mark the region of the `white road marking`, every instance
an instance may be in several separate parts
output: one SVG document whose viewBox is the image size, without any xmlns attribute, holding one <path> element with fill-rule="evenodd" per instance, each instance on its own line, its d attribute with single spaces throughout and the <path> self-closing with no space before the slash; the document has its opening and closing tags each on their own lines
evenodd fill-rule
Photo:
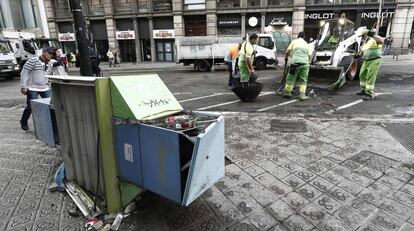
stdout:
<svg viewBox="0 0 414 231">
<path fill-rule="evenodd" d="M 205 107 L 196 109 L 199 110 L 204 110 L 217 107 L 223 106 L 239 102 L 241 102 L 241 100 L 234 100 L 236 101 L 232 101 L 219 104 L 212 105 Z M 275 94 L 275 92 L 265 92 L 261 93 L 258 97 L 259 97 L 271 94 Z"/>
<path fill-rule="evenodd" d="M 351 107 L 360 103 L 364 102 L 363 98 L 355 101 L 339 107 L 335 109 L 330 110 L 325 112 L 327 114 L 331 114 L 338 111 Z M 374 93 L 374 97 L 381 95 L 390 95 L 393 93 Z"/>
<path fill-rule="evenodd" d="M 215 93 L 213 94 L 204 96 L 192 98 L 179 101 L 177 102 L 181 103 L 186 102 L 193 101 L 206 98 L 217 96 L 229 94 L 234 94 L 232 93 Z"/>
<path fill-rule="evenodd" d="M 190 95 L 194 93 L 191 92 L 180 92 L 176 93 L 173 93 L 173 95 Z"/>
<path fill-rule="evenodd" d="M 286 105 L 299 101 L 296 99 L 294 100 L 292 100 L 285 102 L 275 105 L 274 105 L 264 108 L 257 110 L 257 112 L 261 112 L 271 109 Z"/>
</svg>

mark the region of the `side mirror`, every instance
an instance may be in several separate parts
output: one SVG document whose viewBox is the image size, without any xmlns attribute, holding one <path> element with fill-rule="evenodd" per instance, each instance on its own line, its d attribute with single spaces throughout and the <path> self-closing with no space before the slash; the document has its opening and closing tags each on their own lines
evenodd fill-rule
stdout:
<svg viewBox="0 0 414 231">
<path fill-rule="evenodd" d="M 269 49 L 273 49 L 275 45 L 273 41 L 270 41 L 269 48 Z"/>
</svg>

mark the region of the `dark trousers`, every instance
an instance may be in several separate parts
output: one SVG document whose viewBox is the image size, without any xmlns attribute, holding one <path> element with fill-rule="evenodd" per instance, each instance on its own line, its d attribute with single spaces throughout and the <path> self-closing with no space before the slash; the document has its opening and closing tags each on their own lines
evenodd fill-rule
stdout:
<svg viewBox="0 0 414 231">
<path fill-rule="evenodd" d="M 226 62 L 227 68 L 228 66 L 227 70 L 229 74 L 228 85 L 232 85 L 233 81 L 233 77 L 232 64 L 231 62 Z"/>
<path fill-rule="evenodd" d="M 30 102 L 33 99 L 37 99 L 40 94 L 41 99 L 42 98 L 49 98 L 51 95 L 51 91 L 49 90 L 44 92 L 30 91 L 27 92 L 27 102 L 26 100 L 27 105 L 24 110 L 21 118 L 20 123 L 23 125 L 27 125 L 27 124 L 32 112 Z"/>
</svg>

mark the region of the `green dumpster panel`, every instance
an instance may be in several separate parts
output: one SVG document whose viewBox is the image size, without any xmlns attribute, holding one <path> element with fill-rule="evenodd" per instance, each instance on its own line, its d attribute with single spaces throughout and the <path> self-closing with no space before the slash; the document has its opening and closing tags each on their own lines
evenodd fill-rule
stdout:
<svg viewBox="0 0 414 231">
<path fill-rule="evenodd" d="M 144 75 L 122 76 L 111 77 L 111 92 L 113 111 L 113 115 L 118 118 L 140 120 L 150 120 L 177 113 L 183 110 L 182 106 L 178 102 L 157 74 L 148 74 Z"/>
</svg>

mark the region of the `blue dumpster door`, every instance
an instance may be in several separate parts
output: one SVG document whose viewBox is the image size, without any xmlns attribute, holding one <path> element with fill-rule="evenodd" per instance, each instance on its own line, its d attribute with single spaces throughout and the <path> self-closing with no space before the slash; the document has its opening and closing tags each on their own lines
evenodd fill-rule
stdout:
<svg viewBox="0 0 414 231">
<path fill-rule="evenodd" d="M 140 124 L 140 138 L 142 158 L 143 180 L 144 188 L 176 202 L 180 204 L 182 199 L 181 186 L 180 152 L 179 143 L 179 138 L 180 134 L 176 132 L 158 127 L 151 126 Z"/>
<path fill-rule="evenodd" d="M 224 176 L 224 117 L 220 116 L 215 123 L 211 124 L 205 131 L 205 132 L 197 136 L 189 173 L 182 203 L 185 206 L 187 206 L 220 179 Z"/>
<path fill-rule="evenodd" d="M 116 131 L 116 149 L 117 153 L 118 167 L 119 177 L 130 182 L 142 187 L 143 186 L 142 169 L 141 156 L 140 152 L 139 131 L 139 125 L 135 124 L 129 124 L 127 125 L 118 125 L 115 127 Z"/>
<path fill-rule="evenodd" d="M 42 141 L 50 146 L 54 147 L 56 144 L 55 135 L 56 131 L 54 131 L 53 125 L 53 121 L 51 115 L 50 102 L 51 98 L 43 98 L 39 99 L 31 100 L 31 105 L 35 129 L 36 139 Z"/>
</svg>

